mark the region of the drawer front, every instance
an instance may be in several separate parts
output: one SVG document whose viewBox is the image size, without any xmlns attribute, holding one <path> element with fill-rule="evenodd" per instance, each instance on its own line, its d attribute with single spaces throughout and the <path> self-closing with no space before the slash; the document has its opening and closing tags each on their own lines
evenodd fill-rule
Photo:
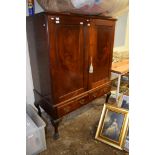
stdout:
<svg viewBox="0 0 155 155">
<path fill-rule="evenodd" d="M 59 117 L 61 117 L 77 109 L 93 100 L 97 98 L 98 97 L 100 97 L 109 92 L 111 88 L 111 86 L 112 85 L 108 84 L 91 92 L 88 92 L 85 96 L 81 97 L 79 97 L 70 101 L 69 102 L 57 107 L 57 113 Z"/>
<path fill-rule="evenodd" d="M 78 99 L 76 99 L 64 105 L 57 108 L 58 116 L 60 117 L 73 111 L 88 103 L 89 101 L 89 100 L 88 96 L 83 97 Z"/>
<path fill-rule="evenodd" d="M 100 97 L 109 92 L 111 88 L 111 85 L 107 84 L 109 85 L 105 85 L 105 86 L 94 91 L 90 93 L 89 94 L 89 99 L 90 101 L 97 98 L 98 97 Z"/>
</svg>

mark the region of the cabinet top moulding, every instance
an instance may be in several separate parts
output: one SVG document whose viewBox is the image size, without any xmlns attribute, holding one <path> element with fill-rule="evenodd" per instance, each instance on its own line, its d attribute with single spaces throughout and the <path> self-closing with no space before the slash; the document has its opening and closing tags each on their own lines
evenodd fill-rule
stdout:
<svg viewBox="0 0 155 155">
<path fill-rule="evenodd" d="M 64 12 L 64 13 L 49 12 L 42 12 L 40 13 L 35 14 L 38 15 L 42 15 L 43 14 L 48 15 L 61 16 L 76 17 L 90 19 L 90 18 L 93 19 L 99 19 L 108 20 L 117 21 L 117 19 L 109 16 L 105 16 L 93 15 L 87 15 L 77 14 Z M 29 16 L 32 17 L 34 16 Z"/>
</svg>

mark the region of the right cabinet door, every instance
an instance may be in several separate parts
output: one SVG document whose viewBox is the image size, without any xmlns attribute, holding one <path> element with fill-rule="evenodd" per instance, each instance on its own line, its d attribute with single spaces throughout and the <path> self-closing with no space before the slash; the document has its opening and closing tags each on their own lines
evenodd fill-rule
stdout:
<svg viewBox="0 0 155 155">
<path fill-rule="evenodd" d="M 89 89 L 95 88 L 109 81 L 110 81 L 111 70 L 112 56 L 113 49 L 114 35 L 115 21 L 104 20 L 94 19 L 91 23 L 88 31 L 89 33 L 89 38 L 88 40 L 89 44 L 88 48 L 89 54 L 88 53 L 89 59 L 88 57 L 89 67 Z"/>
</svg>

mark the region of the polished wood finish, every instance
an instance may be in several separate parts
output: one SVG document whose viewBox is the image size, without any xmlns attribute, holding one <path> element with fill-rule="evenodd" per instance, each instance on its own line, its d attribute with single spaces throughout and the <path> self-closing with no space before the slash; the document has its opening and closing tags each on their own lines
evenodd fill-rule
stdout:
<svg viewBox="0 0 155 155">
<path fill-rule="evenodd" d="M 94 70 L 93 76 L 88 79 L 90 79 L 89 83 L 90 89 L 94 88 L 99 85 L 104 84 L 104 83 L 109 81 L 110 79 L 110 73 L 109 69 L 111 66 L 111 54 L 113 50 L 113 42 L 110 41 L 113 40 L 114 34 L 113 28 L 112 26 L 108 26 L 107 24 L 107 21 L 103 21 L 95 19 L 92 24 L 91 28 L 90 29 L 90 34 L 94 37 L 90 37 L 89 47 L 89 61 L 92 57 L 92 62 Z M 112 24 L 110 23 L 108 23 L 108 24 Z M 90 75 L 91 77 L 91 74 Z"/>
<path fill-rule="evenodd" d="M 88 103 L 96 98 L 108 93 L 111 89 L 110 74 L 112 58 L 113 43 L 114 39 L 115 22 L 116 20 L 112 18 L 93 16 L 67 15 L 62 14 L 40 13 L 32 17 L 27 17 L 27 35 L 32 73 L 34 87 L 35 101 L 35 106 L 37 107 L 39 115 L 41 115 L 39 105 L 51 116 L 51 122 L 55 129 L 55 133 L 54 137 L 58 139 L 58 127 L 60 118 L 67 114 Z M 91 62 L 93 66 L 93 72 L 89 73 Z"/>
<path fill-rule="evenodd" d="M 53 82 L 54 80 L 53 87 L 54 99 L 55 103 L 58 103 L 65 100 L 82 93 L 82 92 L 86 91 L 87 85 L 85 81 L 86 79 L 84 75 L 85 70 L 84 61 L 85 63 L 84 57 L 85 59 L 84 52 L 84 30 L 82 25 L 80 25 L 80 19 L 76 20 L 69 20 L 68 18 L 60 19 L 61 24 L 56 24 L 52 19 L 51 21 L 51 16 L 49 16 L 48 21 L 49 34 L 50 56 L 51 70 L 52 75 L 51 77 Z"/>
</svg>

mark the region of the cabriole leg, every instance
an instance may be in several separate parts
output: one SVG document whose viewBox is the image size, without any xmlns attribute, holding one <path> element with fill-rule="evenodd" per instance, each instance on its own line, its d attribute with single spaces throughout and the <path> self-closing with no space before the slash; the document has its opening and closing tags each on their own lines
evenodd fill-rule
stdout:
<svg viewBox="0 0 155 155">
<path fill-rule="evenodd" d="M 107 94 L 105 103 L 108 103 L 109 97 L 110 99 L 111 92 L 108 92 Z"/>
<path fill-rule="evenodd" d="M 54 132 L 53 139 L 56 140 L 59 138 L 59 133 L 58 128 L 60 120 L 58 119 L 59 120 L 55 120 L 51 119 L 51 122 L 54 128 Z"/>
<path fill-rule="evenodd" d="M 39 102 L 35 102 L 34 104 L 38 111 L 38 114 L 41 118 L 41 110 L 39 104 Z"/>
</svg>

